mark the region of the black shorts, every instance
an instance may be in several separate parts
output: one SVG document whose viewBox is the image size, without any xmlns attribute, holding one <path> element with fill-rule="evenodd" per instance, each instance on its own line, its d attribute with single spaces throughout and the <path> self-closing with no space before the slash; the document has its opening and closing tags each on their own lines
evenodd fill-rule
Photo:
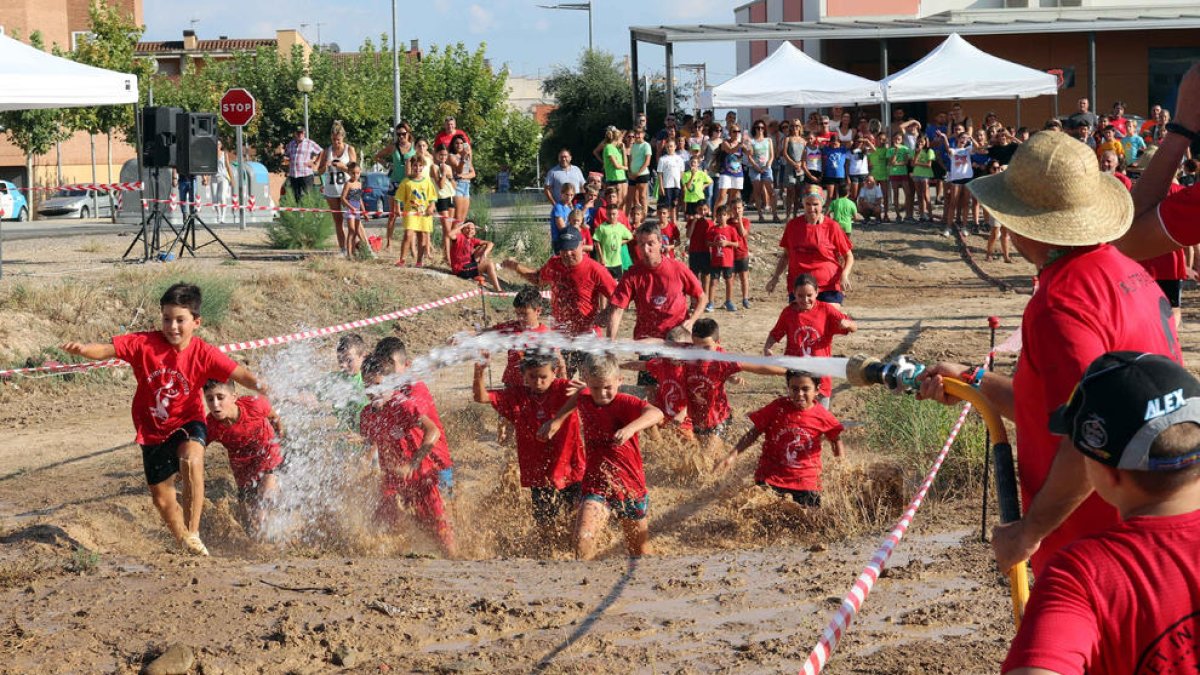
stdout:
<svg viewBox="0 0 1200 675">
<path fill-rule="evenodd" d="M 560 514 L 573 508 L 578 504 L 581 490 L 581 483 L 575 483 L 564 487 L 560 490 L 553 487 L 531 487 L 532 507 L 533 518 L 536 524 L 541 528 L 553 527 Z"/>
<path fill-rule="evenodd" d="M 454 275 L 460 278 L 468 280 L 475 280 L 479 275 L 478 262 L 473 260 L 464 267 L 464 268 L 454 273 Z"/>
<path fill-rule="evenodd" d="M 1156 282 L 1168 300 L 1172 309 L 1181 307 L 1181 300 L 1182 280 L 1158 280 Z"/>
<path fill-rule="evenodd" d="M 563 350 L 561 353 L 566 366 L 568 378 L 572 377 L 575 373 L 579 371 L 584 361 L 588 357 L 588 352 L 572 350 Z"/>
<path fill-rule="evenodd" d="M 822 185 L 827 186 L 839 186 L 847 184 L 847 179 L 843 177 L 823 177 L 821 183 Z"/>
<path fill-rule="evenodd" d="M 437 198 L 435 205 L 435 210 L 438 212 L 453 210 L 454 206 L 454 201 L 453 197 L 447 197 L 445 198 Z"/>
<path fill-rule="evenodd" d="M 694 202 L 685 202 L 685 215 L 691 216 L 696 214 L 699 210 L 700 206 L 707 203 L 704 201 L 698 201 Z"/>
<path fill-rule="evenodd" d="M 749 258 L 735 259 L 733 262 L 733 269 L 732 267 L 734 273 L 747 272 L 749 271 Z"/>
<path fill-rule="evenodd" d="M 606 186 L 610 186 L 614 187 L 627 184 L 629 180 L 615 181 L 611 181 L 605 180 L 604 183 Z"/>
<path fill-rule="evenodd" d="M 715 278 L 721 278 L 728 279 L 732 277 L 733 271 L 733 267 L 710 267 L 708 273 Z"/>
<path fill-rule="evenodd" d="M 706 251 L 701 252 L 688 252 L 688 266 L 691 271 L 698 276 L 708 274 L 711 266 L 710 254 Z"/>
<path fill-rule="evenodd" d="M 933 176 L 933 180 L 942 180 L 945 176 L 947 172 L 945 168 L 938 162 L 934 162 L 932 166 Z"/>
<path fill-rule="evenodd" d="M 959 185 L 966 185 L 974 179 L 972 178 L 966 178 L 962 179 L 958 179 L 951 181 L 952 184 Z"/>
<path fill-rule="evenodd" d="M 844 292 L 828 290 L 819 292 L 817 296 L 817 299 L 823 302 L 838 304 L 844 304 Z M 791 298 L 788 302 L 792 302 Z"/>
<path fill-rule="evenodd" d="M 154 445 L 141 445 L 144 472 L 148 485 L 156 485 L 172 478 L 179 470 L 180 464 L 178 450 L 185 441 L 193 441 L 207 447 L 207 427 L 203 421 L 193 421 L 184 424 L 161 443 Z"/>
<path fill-rule="evenodd" d="M 850 183 L 856 184 L 860 184 L 864 183 L 868 175 L 850 175 L 848 179 Z"/>
<path fill-rule="evenodd" d="M 660 193 L 658 204 L 672 208 L 678 203 L 680 196 L 680 188 L 663 188 Z"/>
<path fill-rule="evenodd" d="M 649 184 L 651 176 L 648 172 L 647 174 L 640 176 L 629 178 L 627 182 L 630 185 L 638 185 Z"/>
<path fill-rule="evenodd" d="M 802 506 L 819 507 L 821 504 L 820 492 L 807 490 L 796 490 L 778 487 L 762 483 L 757 483 L 758 485 L 769 488 L 779 495 L 791 497 L 794 502 Z"/>
<path fill-rule="evenodd" d="M 637 381 L 637 386 L 648 387 L 655 387 L 658 383 L 656 379 L 647 371 L 643 370 L 638 372 Z M 644 354 L 639 356 L 639 361 L 649 361 L 657 357 L 654 355 Z"/>
<path fill-rule="evenodd" d="M 819 171 L 810 171 L 811 177 L 807 174 L 804 175 L 804 184 L 817 185 L 822 184 L 823 178 L 823 173 Z"/>
<path fill-rule="evenodd" d="M 612 267 L 605 267 L 610 274 L 614 280 L 618 281 L 621 279 L 623 270 L 621 266 L 617 265 Z"/>
</svg>

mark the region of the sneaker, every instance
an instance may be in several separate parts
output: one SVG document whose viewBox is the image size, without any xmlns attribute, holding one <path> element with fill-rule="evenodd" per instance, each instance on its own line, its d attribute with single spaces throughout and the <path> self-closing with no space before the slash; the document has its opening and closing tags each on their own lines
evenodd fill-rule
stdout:
<svg viewBox="0 0 1200 675">
<path fill-rule="evenodd" d="M 952 231 L 949 229 L 944 229 L 941 236 L 949 238 L 952 237 Z"/>
<path fill-rule="evenodd" d="M 748 299 L 743 299 L 742 304 L 743 308 L 748 309 L 751 307 L 750 302 Z"/>
<path fill-rule="evenodd" d="M 191 533 L 181 541 L 181 543 L 186 552 L 193 555 L 207 557 L 210 555 L 208 550 L 200 538 L 199 533 Z"/>
<path fill-rule="evenodd" d="M 727 311 L 732 312 L 736 312 L 736 308 L 732 301 L 727 301 L 723 307 Z"/>
<path fill-rule="evenodd" d="M 705 311 L 706 313 L 710 313 L 714 311 L 714 306 L 711 302 L 706 305 L 704 312 Z"/>
</svg>

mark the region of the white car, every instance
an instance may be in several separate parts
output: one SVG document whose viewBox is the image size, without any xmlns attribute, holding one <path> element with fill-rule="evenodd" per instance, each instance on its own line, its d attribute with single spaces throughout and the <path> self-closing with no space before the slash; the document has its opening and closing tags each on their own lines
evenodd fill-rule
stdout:
<svg viewBox="0 0 1200 675">
<path fill-rule="evenodd" d="M 28 221 L 30 215 L 24 194 L 13 183 L 0 179 L 0 219 L 7 220 Z"/>
<path fill-rule="evenodd" d="M 54 217 L 68 217 L 84 219 L 92 217 L 111 218 L 112 212 L 108 194 L 82 189 L 64 189 L 54 194 L 39 205 L 38 212 L 41 216 Z"/>
</svg>

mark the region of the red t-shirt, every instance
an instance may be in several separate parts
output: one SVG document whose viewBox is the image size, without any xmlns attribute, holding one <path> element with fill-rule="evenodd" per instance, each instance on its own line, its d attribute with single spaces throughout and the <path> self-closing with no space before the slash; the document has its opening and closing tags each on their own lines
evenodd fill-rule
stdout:
<svg viewBox="0 0 1200 675">
<path fill-rule="evenodd" d="M 537 440 L 537 433 L 543 424 L 553 419 L 568 399 L 569 380 L 556 379 L 547 392 L 535 395 L 523 386 L 512 387 L 488 392 L 490 403 L 501 416 L 513 423 L 516 433 L 518 463 L 522 487 L 553 487 L 559 489 L 578 482 L 583 478 L 586 462 L 577 414 L 573 413 L 568 417 L 556 435 L 547 442 Z"/>
<path fill-rule="evenodd" d="M 726 243 L 735 243 L 739 240 L 735 229 L 728 225 L 709 227 L 707 234 L 711 268 L 732 268 L 735 249 L 725 246 Z"/>
<path fill-rule="evenodd" d="M 1084 538 L 1058 552 L 1039 575 L 1020 627 L 1002 667 L 1003 672 L 1022 667 L 1042 668 L 1066 675 L 1151 675 L 1200 672 L 1200 651 L 1197 647 L 1200 625 L 1200 510 L 1181 515 L 1160 517 L 1136 516 L 1095 536 Z"/>
<path fill-rule="evenodd" d="M 186 423 L 203 421 L 206 417 L 201 387 L 210 379 L 227 381 L 238 366 L 235 362 L 216 348 L 197 337 L 192 337 L 187 347 L 181 351 L 169 344 L 159 331 L 146 331 L 115 336 L 112 340 L 117 358 L 130 364 L 137 384 L 131 407 L 137 443 L 141 445 L 155 445 L 163 442 Z"/>
<path fill-rule="evenodd" d="M 596 316 L 599 311 L 599 297 L 612 298 L 616 282 L 605 268 L 593 259 L 585 256 L 577 266 L 568 267 L 558 255 L 550 259 L 538 272 L 541 283 L 550 285 L 552 295 L 551 312 L 558 328 L 573 335 L 583 334 L 593 330 Z"/>
<path fill-rule="evenodd" d="M 1039 287 L 1026 306 L 1021 327 L 1023 348 L 1016 367 L 1013 385 L 1016 396 L 1015 419 L 1022 503 L 1026 509 L 1043 484 L 1063 438 L 1048 432 L 1049 414 L 1067 401 L 1088 366 L 1096 358 L 1109 351 L 1128 350 L 1161 354 L 1180 362 L 1180 351 L 1171 308 L 1157 285 L 1140 265 L 1107 244 L 1074 251 L 1045 267 L 1039 276 Z M 1117 524 L 1117 511 L 1093 493 L 1057 530 L 1046 537 L 1032 560 L 1035 574 L 1040 574 L 1048 558 L 1070 542 Z"/>
<path fill-rule="evenodd" d="M 1112 174 L 1114 178 L 1115 178 L 1121 182 L 1127 190 L 1132 190 L 1133 183 L 1131 179 L 1126 175 L 1118 171 L 1114 171 Z"/>
<path fill-rule="evenodd" d="M 452 466 L 445 432 L 432 397 L 425 383 L 415 382 L 393 393 L 392 397 L 379 406 L 372 403 L 363 408 L 360 417 L 360 433 L 371 444 L 376 446 L 385 489 L 399 489 L 407 484 L 399 476 L 399 468 L 409 462 L 419 449 L 424 439 L 425 432 L 418 419 L 423 415 L 429 417 L 440 431 L 440 437 L 429 454 L 424 458 L 407 483 L 413 483 L 429 477 L 441 470 Z"/>
<path fill-rule="evenodd" d="M 670 359 L 656 358 L 646 362 L 646 370 L 657 382 L 654 405 L 664 412 L 664 424 L 680 412 L 686 409 L 688 404 L 688 396 L 685 382 L 684 363 Z"/>
<path fill-rule="evenodd" d="M 583 389 L 578 398 L 578 410 L 587 459 L 582 488 L 583 495 L 595 494 L 618 499 L 641 499 L 647 492 L 638 435 L 618 446 L 613 439 L 614 433 L 641 416 L 649 404 L 631 395 L 618 393 L 609 405 L 599 406 L 591 399 L 589 390 Z"/>
<path fill-rule="evenodd" d="M 448 150 L 451 143 L 456 136 L 462 137 L 469 146 L 471 142 L 469 135 L 462 129 L 456 129 L 453 133 L 440 131 L 436 137 L 433 148 L 443 144 Z"/>
<path fill-rule="evenodd" d="M 821 436 L 836 442 L 844 428 L 827 409 L 817 403 L 803 410 L 786 397 L 780 397 L 748 416 L 755 429 L 763 434 L 763 448 L 754 478 L 756 482 L 791 490 L 821 491 L 821 479 Z"/>
<path fill-rule="evenodd" d="M 652 267 L 644 262 L 637 263 L 624 274 L 612 295 L 612 303 L 615 307 L 626 309 L 632 301 L 637 303 L 637 318 L 634 329 L 634 340 L 648 337 L 665 338 L 666 333 L 683 322 L 687 317 L 689 309 L 688 297 L 699 298 L 704 292 L 697 277 L 681 262 L 664 257 L 658 267 Z"/>
<path fill-rule="evenodd" d="M 1142 266 L 1148 271 L 1155 280 L 1182 280 L 1187 278 L 1186 254 L 1182 248 L 1150 259 L 1141 261 Z"/>
<path fill-rule="evenodd" d="M 477 246 L 484 244 L 483 240 L 472 237 L 467 237 L 460 233 L 456 237 L 451 243 L 451 259 L 450 257 L 451 268 L 454 273 L 458 273 L 464 270 L 474 262 L 473 258 L 473 254 Z"/>
<path fill-rule="evenodd" d="M 508 352 L 506 366 L 502 376 L 502 383 L 507 387 L 523 388 L 523 378 L 520 367 L 521 361 L 524 357 L 524 350 L 511 348 Z M 533 328 L 524 327 L 518 319 L 493 326 L 488 330 L 506 335 L 514 335 L 524 333 L 545 333 L 550 331 L 549 325 L 541 324 Z"/>
<path fill-rule="evenodd" d="M 840 278 L 842 266 L 837 260 L 852 250 L 851 242 L 839 225 L 827 215 L 820 224 L 809 225 L 803 215 L 788 222 L 780 242 L 780 247 L 786 250 L 788 258 L 788 289 L 792 288 L 796 277 L 803 273 L 809 273 L 817 280 L 819 292 L 841 290 Z"/>
<path fill-rule="evenodd" d="M 226 448 L 231 469 L 239 488 L 252 487 L 266 473 L 278 467 L 283 460 L 279 444 L 268 418 L 272 411 L 267 398 L 255 396 L 241 396 L 235 402 L 240 414 L 232 424 L 217 420 L 211 413 L 206 417 L 209 443 L 219 443 Z"/>
<path fill-rule="evenodd" d="M 1167 235 L 1182 247 L 1200 244 L 1200 183 L 1190 187 L 1172 186 L 1170 193 L 1157 207 L 1159 218 Z"/>
<path fill-rule="evenodd" d="M 741 371 L 739 363 L 724 361 L 686 361 L 683 366 L 684 381 L 688 394 L 688 415 L 697 429 L 706 430 L 716 427 L 730 418 L 730 407 L 725 389 L 725 383 L 728 378 Z M 719 346 L 715 351 L 724 352 Z"/>
<path fill-rule="evenodd" d="M 785 356 L 832 356 L 832 340 L 835 335 L 844 335 L 850 332 L 840 326 L 846 315 L 828 303 L 818 300 L 812 308 L 807 311 L 800 311 L 794 303 L 786 306 L 782 311 L 774 326 L 770 331 L 769 336 L 774 342 L 785 341 Z M 831 377 L 821 377 L 819 384 L 819 392 L 827 398 L 831 393 Z"/>
<path fill-rule="evenodd" d="M 680 234 L 678 226 L 673 222 L 669 222 L 660 226 L 660 232 L 663 238 L 663 249 L 664 255 L 672 259 L 676 259 L 675 247 L 679 241 Z"/>
<path fill-rule="evenodd" d="M 751 221 L 747 218 L 741 218 L 741 224 L 747 236 L 743 236 L 733 227 L 738 245 L 734 257 L 735 260 L 742 260 L 748 258 L 748 237 L 751 227 Z"/>
<path fill-rule="evenodd" d="M 691 233 L 689 236 L 688 253 L 700 253 L 708 251 L 708 233 L 711 228 L 715 226 L 714 222 L 707 218 L 696 218 L 693 222 Z"/>
</svg>

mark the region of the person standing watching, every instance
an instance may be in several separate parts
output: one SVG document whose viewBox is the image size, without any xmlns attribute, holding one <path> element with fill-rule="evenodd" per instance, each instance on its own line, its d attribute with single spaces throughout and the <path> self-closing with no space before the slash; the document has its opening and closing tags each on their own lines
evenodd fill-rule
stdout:
<svg viewBox="0 0 1200 675">
<path fill-rule="evenodd" d="M 433 146 L 443 145 L 450 149 L 454 138 L 462 138 L 464 143 L 469 146 L 472 142 L 466 131 L 457 128 L 456 119 L 452 116 L 447 116 L 444 121 L 444 125 L 442 129 L 435 138 Z"/>
<path fill-rule="evenodd" d="M 292 138 L 285 146 L 284 164 L 286 168 L 288 182 L 295 200 L 298 204 L 304 194 L 314 186 L 314 177 L 322 151 L 322 147 L 307 138 L 303 127 L 297 127 Z"/>
<path fill-rule="evenodd" d="M 563 185 L 568 184 L 574 186 L 574 194 L 583 194 L 586 181 L 581 170 L 572 164 L 572 155 L 568 149 L 564 148 L 558 152 L 558 164 L 550 169 L 545 176 L 544 193 L 552 207 L 557 204 Z"/>
</svg>

